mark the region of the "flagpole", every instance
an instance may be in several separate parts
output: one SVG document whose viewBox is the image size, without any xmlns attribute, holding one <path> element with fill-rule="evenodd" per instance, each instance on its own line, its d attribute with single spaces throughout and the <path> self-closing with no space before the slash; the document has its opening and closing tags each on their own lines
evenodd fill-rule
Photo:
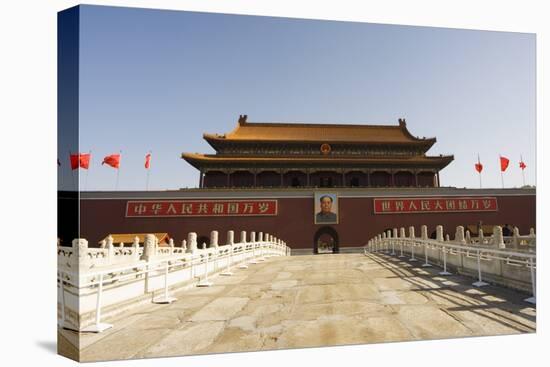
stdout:
<svg viewBox="0 0 550 367">
<path fill-rule="evenodd" d="M 89 150 L 89 157 L 88 168 L 86 173 L 84 189 L 85 192 L 87 189 L 88 177 L 90 168 L 89 167 L 90 167 L 91 157 L 91 150 Z"/>
<path fill-rule="evenodd" d="M 482 187 L 482 182 L 481 171 L 477 172 L 479 173 L 479 180 L 480 190 Z M 480 157 L 478 153 L 478 164 L 480 164 Z"/>
<path fill-rule="evenodd" d="M 149 168 L 147 168 L 146 183 L 146 191 L 149 191 L 149 187 L 150 171 L 150 162 L 149 164 Z M 150 155 L 152 153 L 151 149 L 148 154 Z M 148 158 L 151 159 L 151 156 Z"/>
<path fill-rule="evenodd" d="M 525 183 L 525 178 L 524 169 L 522 166 L 521 170 L 522 172 L 523 186 L 527 185 Z M 522 155 L 520 155 L 520 162 L 524 163 L 523 162 Z"/>
<path fill-rule="evenodd" d="M 74 169 L 72 167 L 72 163 L 71 159 L 72 153 L 73 152 L 69 151 L 69 156 L 70 166 L 72 178 L 73 187 L 74 187 L 76 191 L 76 185 L 74 175 Z"/>
<path fill-rule="evenodd" d="M 120 149 L 119 154 L 120 154 L 119 163 L 119 167 L 117 169 L 116 182 L 115 187 L 115 191 L 118 191 L 119 178 L 120 168 L 120 163 L 121 155 L 122 151 Z"/>
<path fill-rule="evenodd" d="M 63 176 L 63 172 L 61 168 L 61 163 L 59 159 L 60 158 L 57 158 L 58 168 L 58 186 L 57 190 L 60 191 L 62 191 Z"/>
<path fill-rule="evenodd" d="M 500 168 L 501 180 L 502 184 L 502 188 L 504 188 L 504 181 L 503 176 L 502 165 Z M 501 165 L 501 158 L 502 158 L 500 154 L 499 156 L 499 165 Z"/>
</svg>

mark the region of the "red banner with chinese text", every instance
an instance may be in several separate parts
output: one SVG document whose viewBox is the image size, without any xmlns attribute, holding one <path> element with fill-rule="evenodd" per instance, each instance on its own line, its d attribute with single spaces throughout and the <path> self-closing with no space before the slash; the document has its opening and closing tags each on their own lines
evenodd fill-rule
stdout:
<svg viewBox="0 0 550 367">
<path fill-rule="evenodd" d="M 126 208 L 126 217 L 183 217 L 206 216 L 273 216 L 277 215 L 277 200 L 204 200 L 200 201 L 192 200 L 171 200 L 167 201 L 128 201 Z"/>
<path fill-rule="evenodd" d="M 389 214 L 412 213 L 470 212 L 489 211 L 498 211 L 497 199 L 494 197 L 426 197 L 424 198 L 380 198 L 374 199 L 374 214 Z"/>
</svg>

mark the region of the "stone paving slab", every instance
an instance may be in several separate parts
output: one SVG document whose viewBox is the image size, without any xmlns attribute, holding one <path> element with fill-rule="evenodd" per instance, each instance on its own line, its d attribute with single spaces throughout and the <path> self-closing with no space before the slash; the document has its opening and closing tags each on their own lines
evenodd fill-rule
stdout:
<svg viewBox="0 0 550 367">
<path fill-rule="evenodd" d="M 473 279 L 455 275 L 444 277 L 438 275 L 439 268 L 421 268 L 422 261 L 413 262 L 380 254 L 329 254 L 267 259 L 246 269 L 233 269 L 233 277 L 212 277 L 213 287 L 188 289 L 174 294 L 179 299 L 171 305 L 150 305 L 106 321 L 114 324 L 113 328 L 101 334 L 79 334 L 62 329 L 61 348 L 68 350 L 80 343 L 82 361 L 90 361 L 278 349 L 402 341 L 473 336 L 515 334 L 535 331 L 536 309 L 523 301 L 528 295 L 497 287 L 490 286 L 478 289 L 471 286 Z"/>
</svg>

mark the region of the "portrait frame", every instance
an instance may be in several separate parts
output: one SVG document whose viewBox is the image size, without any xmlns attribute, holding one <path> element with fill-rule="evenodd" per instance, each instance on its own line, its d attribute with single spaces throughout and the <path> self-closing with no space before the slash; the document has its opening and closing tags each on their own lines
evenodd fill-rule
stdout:
<svg viewBox="0 0 550 367">
<path fill-rule="evenodd" d="M 314 193 L 314 210 L 313 212 L 314 224 L 318 225 L 333 224 L 339 224 L 339 210 L 338 193 L 334 192 L 319 191 Z M 331 200 L 330 209 L 330 213 L 334 213 L 334 216 L 329 214 L 327 218 L 323 218 L 321 204 L 321 199 L 328 196 Z"/>
</svg>

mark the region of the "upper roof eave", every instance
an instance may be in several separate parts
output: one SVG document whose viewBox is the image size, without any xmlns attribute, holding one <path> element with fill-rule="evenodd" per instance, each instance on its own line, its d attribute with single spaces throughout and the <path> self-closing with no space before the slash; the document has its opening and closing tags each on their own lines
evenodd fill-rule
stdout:
<svg viewBox="0 0 550 367">
<path fill-rule="evenodd" d="M 298 139 L 287 140 L 279 139 L 239 139 L 229 138 L 225 135 L 209 134 L 203 134 L 203 138 L 215 149 L 220 143 L 222 145 L 226 143 L 279 143 L 284 142 L 317 143 L 348 144 L 352 145 L 357 144 L 387 145 L 387 144 L 404 145 L 423 145 L 431 147 L 438 140 L 434 137 L 432 138 L 416 139 L 409 141 L 372 141 L 374 140 L 356 141 L 333 140 L 327 139 L 310 139 L 312 140 Z"/>
</svg>

